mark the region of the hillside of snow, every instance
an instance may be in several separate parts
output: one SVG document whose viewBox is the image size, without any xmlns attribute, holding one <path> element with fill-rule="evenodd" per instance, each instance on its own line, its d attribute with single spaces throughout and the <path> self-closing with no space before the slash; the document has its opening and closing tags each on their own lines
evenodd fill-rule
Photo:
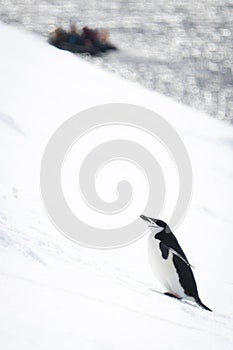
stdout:
<svg viewBox="0 0 233 350">
<path fill-rule="evenodd" d="M 35 36 L 17 30 L 0 23 L 1 54 L 0 59 L 0 282 L 0 348 L 5 350 L 64 349 L 101 350 L 204 349 L 229 350 L 233 348 L 233 260 L 232 256 L 233 234 L 233 131 L 232 127 L 173 101 L 163 96 L 101 70 L 71 54 L 52 47 Z M 121 102 L 137 104 L 151 109 L 161 115 L 177 130 L 188 150 L 192 163 L 194 180 L 192 201 L 187 215 L 175 233 L 194 268 L 201 299 L 215 312 L 210 313 L 194 306 L 171 299 L 159 293 L 163 291 L 151 272 L 147 256 L 146 237 L 126 247 L 114 250 L 102 251 L 84 248 L 63 237 L 50 222 L 44 210 L 41 200 L 39 183 L 40 163 L 45 146 L 56 128 L 74 114 L 89 107 L 109 102 Z"/>
</svg>

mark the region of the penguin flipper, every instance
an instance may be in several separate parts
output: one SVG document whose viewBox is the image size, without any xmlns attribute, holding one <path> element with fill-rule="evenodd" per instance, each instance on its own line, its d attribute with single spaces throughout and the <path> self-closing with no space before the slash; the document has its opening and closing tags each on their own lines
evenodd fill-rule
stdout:
<svg viewBox="0 0 233 350">
<path fill-rule="evenodd" d="M 190 264 L 184 254 L 184 256 L 183 256 L 174 249 L 169 246 L 163 242 L 161 240 L 160 244 L 160 248 L 162 252 L 163 257 L 166 258 L 168 257 L 166 256 L 167 257 L 163 256 L 166 254 L 167 256 L 169 251 L 170 251 L 175 255 L 181 259 L 187 266 L 194 268 L 195 267 Z M 167 250 L 167 254 L 166 252 Z"/>
<path fill-rule="evenodd" d="M 177 252 L 173 249 L 169 247 L 168 248 L 172 253 L 178 257 L 183 261 L 184 261 L 187 266 L 194 268 L 195 267 L 191 265 L 188 261 L 188 260 L 183 257 Z"/>
<path fill-rule="evenodd" d="M 169 233 L 171 234 L 167 234 L 167 236 L 161 240 L 173 254 L 180 258 L 188 267 L 193 267 L 188 261 L 188 260 L 182 249 L 173 233 Z"/>
</svg>

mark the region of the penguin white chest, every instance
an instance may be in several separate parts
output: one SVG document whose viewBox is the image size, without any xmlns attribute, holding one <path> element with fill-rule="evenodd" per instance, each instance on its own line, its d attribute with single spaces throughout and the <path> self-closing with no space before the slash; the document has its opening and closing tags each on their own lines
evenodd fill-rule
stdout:
<svg viewBox="0 0 233 350">
<path fill-rule="evenodd" d="M 169 251 L 167 256 L 163 256 L 160 246 L 160 241 L 154 238 L 155 234 L 152 229 L 148 239 L 148 251 L 149 261 L 153 272 L 156 277 L 162 286 L 165 288 L 166 292 L 169 292 L 175 294 L 181 298 L 185 297 L 185 292 L 181 285 L 179 280 L 179 276 L 174 265 L 173 260 L 173 253 Z"/>
</svg>

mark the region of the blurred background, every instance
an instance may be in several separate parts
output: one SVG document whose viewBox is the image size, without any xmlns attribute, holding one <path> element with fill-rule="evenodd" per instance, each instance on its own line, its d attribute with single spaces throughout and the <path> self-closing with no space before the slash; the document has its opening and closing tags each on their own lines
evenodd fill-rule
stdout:
<svg viewBox="0 0 233 350">
<path fill-rule="evenodd" d="M 96 58 L 85 54 L 83 58 L 131 80 L 136 81 L 151 89 L 164 94 L 193 107 L 206 112 L 219 119 L 223 119 L 229 122 L 233 119 L 233 77 L 232 73 L 233 65 L 232 55 L 233 43 L 233 31 L 232 27 L 233 9 L 233 2 L 229 0 L 196 0 L 195 2 L 182 0 L 153 0 L 147 1 L 107 0 L 0 0 L 0 21 L 18 26 L 37 33 L 47 39 L 49 33 L 59 26 L 68 27 L 71 22 L 76 22 L 79 29 L 87 25 L 92 28 L 104 28 L 109 29 L 111 40 L 120 50 Z"/>
</svg>

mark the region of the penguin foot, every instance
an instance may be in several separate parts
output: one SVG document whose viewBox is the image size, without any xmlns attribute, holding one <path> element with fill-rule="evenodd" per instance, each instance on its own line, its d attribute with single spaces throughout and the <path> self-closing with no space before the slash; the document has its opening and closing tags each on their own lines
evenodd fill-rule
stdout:
<svg viewBox="0 0 233 350">
<path fill-rule="evenodd" d="M 177 295 L 174 294 L 170 292 L 164 292 L 164 295 L 168 295 L 167 296 L 181 300 L 182 298 Z"/>
</svg>

